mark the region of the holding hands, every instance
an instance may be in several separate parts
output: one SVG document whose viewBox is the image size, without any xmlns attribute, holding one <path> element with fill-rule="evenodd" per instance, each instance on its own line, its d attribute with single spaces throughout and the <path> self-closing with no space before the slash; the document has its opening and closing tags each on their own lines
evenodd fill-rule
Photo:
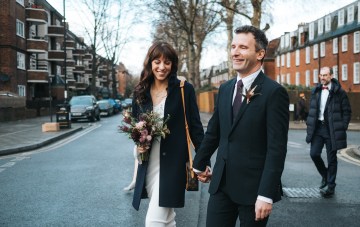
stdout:
<svg viewBox="0 0 360 227">
<path fill-rule="evenodd" d="M 212 171 L 210 167 L 208 165 L 205 170 L 205 171 L 202 172 L 194 171 L 198 176 L 198 180 L 202 182 L 203 183 L 209 183 L 211 180 L 212 175 Z"/>
</svg>

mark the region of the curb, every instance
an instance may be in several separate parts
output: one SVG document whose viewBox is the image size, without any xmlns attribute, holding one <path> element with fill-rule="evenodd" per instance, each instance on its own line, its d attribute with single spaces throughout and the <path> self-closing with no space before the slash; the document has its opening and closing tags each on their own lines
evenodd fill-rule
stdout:
<svg viewBox="0 0 360 227">
<path fill-rule="evenodd" d="M 67 137 L 83 129 L 83 127 L 80 127 L 75 129 L 64 133 L 54 137 L 38 143 L 34 143 L 34 144 L 16 148 L 12 148 L 3 150 L 0 150 L 0 156 L 9 155 L 18 153 L 32 150 L 37 149 L 50 144 L 57 141 Z"/>
<path fill-rule="evenodd" d="M 348 147 L 343 149 L 339 151 L 338 152 L 338 158 L 340 158 L 345 161 L 356 165 L 360 166 L 360 153 L 359 148 L 355 145 L 349 145 Z"/>
</svg>

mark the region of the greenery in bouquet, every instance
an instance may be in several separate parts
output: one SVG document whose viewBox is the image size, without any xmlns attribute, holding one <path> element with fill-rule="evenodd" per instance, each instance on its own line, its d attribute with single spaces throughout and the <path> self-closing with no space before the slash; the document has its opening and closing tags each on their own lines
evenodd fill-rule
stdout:
<svg viewBox="0 0 360 227">
<path fill-rule="evenodd" d="M 152 111 L 140 114 L 138 119 L 131 116 L 130 112 L 124 111 L 123 116 L 122 125 L 118 127 L 120 131 L 128 135 L 129 138 L 133 140 L 136 145 L 143 148 L 146 151 L 140 154 L 141 161 L 149 161 L 149 154 L 151 145 L 154 139 L 156 139 L 160 137 L 165 138 L 170 132 L 166 124 L 170 117 L 169 114 L 166 119 L 160 117 L 158 113 Z"/>
</svg>

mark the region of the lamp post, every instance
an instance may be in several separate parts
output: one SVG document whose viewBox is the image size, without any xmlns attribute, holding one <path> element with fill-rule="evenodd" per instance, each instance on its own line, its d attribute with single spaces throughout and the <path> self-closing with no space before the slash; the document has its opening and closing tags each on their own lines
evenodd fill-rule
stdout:
<svg viewBox="0 0 360 227">
<path fill-rule="evenodd" d="M 63 36 L 64 41 L 63 45 L 64 51 L 64 78 L 65 82 L 64 91 L 64 104 L 67 104 L 67 66 L 66 61 L 67 57 L 66 46 L 66 27 L 65 10 L 65 0 L 63 0 L 63 14 L 64 19 L 63 23 L 64 27 L 64 38 Z"/>
</svg>

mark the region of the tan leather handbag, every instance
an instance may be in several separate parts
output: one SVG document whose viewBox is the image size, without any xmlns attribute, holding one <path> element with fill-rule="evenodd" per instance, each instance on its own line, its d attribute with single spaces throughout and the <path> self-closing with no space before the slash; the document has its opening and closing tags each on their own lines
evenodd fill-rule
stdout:
<svg viewBox="0 0 360 227">
<path fill-rule="evenodd" d="M 198 191 L 199 189 L 199 183 L 197 177 L 197 176 L 193 171 L 193 166 L 192 168 L 193 163 L 192 154 L 192 149 L 194 149 L 194 146 L 191 140 L 189 132 L 188 125 L 186 117 L 185 103 L 184 96 L 184 86 L 185 80 L 181 80 L 180 87 L 181 88 L 182 100 L 184 114 L 185 122 L 185 126 L 187 141 L 187 145 L 188 149 L 189 159 L 186 164 L 186 173 L 187 177 L 186 188 L 187 191 Z"/>
</svg>

